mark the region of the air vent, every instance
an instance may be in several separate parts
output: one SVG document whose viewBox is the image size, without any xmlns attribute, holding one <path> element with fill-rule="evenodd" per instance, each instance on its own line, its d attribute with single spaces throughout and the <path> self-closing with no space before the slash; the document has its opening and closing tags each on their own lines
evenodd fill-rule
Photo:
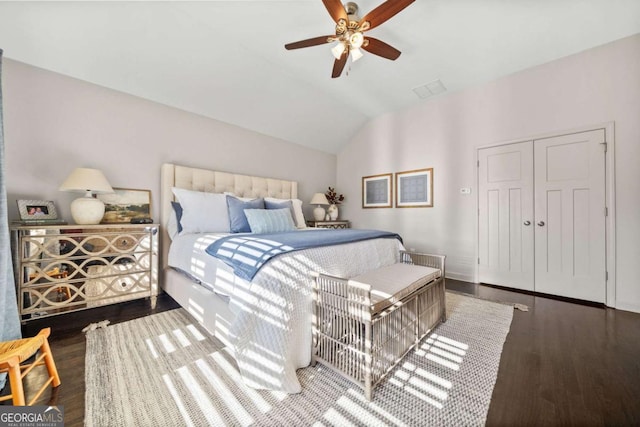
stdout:
<svg viewBox="0 0 640 427">
<path fill-rule="evenodd" d="M 434 95 L 436 95 L 446 91 L 447 90 L 443 83 L 438 79 L 421 86 L 412 89 L 420 99 L 424 99 Z"/>
</svg>

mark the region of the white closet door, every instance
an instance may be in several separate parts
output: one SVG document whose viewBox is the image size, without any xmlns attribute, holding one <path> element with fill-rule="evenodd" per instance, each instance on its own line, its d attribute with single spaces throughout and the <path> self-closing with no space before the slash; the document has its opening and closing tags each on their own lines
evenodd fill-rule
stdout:
<svg viewBox="0 0 640 427">
<path fill-rule="evenodd" d="M 604 129 L 537 140 L 534 144 L 535 186 L 535 291 L 591 301 L 604 302 L 606 286 L 605 277 L 606 262 L 605 255 L 605 171 Z"/>
<path fill-rule="evenodd" d="M 533 142 L 524 142 L 479 150 L 479 162 L 478 166 L 479 180 L 479 275 L 480 282 L 534 291 L 533 190 Z"/>
</svg>

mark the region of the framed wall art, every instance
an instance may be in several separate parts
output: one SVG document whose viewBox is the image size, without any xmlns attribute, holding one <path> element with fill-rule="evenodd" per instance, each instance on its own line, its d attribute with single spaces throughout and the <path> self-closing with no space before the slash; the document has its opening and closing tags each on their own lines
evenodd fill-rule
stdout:
<svg viewBox="0 0 640 427">
<path fill-rule="evenodd" d="M 151 190 L 119 188 L 113 188 L 114 193 L 110 194 L 98 194 L 97 197 L 105 203 L 105 213 L 101 223 L 111 224 L 112 223 L 130 223 L 132 219 L 136 219 L 151 218 Z"/>
<path fill-rule="evenodd" d="M 393 192 L 392 183 L 392 173 L 384 174 L 362 177 L 362 208 L 392 208 L 392 196 Z"/>
<path fill-rule="evenodd" d="M 401 172 L 396 173 L 396 208 L 425 207 L 433 207 L 433 168 L 424 169 Z"/>
<path fill-rule="evenodd" d="M 17 200 L 17 202 L 20 218 L 23 221 L 43 221 L 47 220 L 54 221 L 58 219 L 58 214 L 53 201 L 37 200 Z"/>
</svg>

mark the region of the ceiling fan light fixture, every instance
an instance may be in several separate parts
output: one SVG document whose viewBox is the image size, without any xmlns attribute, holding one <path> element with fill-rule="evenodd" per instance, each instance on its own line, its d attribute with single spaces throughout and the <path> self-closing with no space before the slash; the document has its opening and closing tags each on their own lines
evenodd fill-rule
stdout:
<svg viewBox="0 0 640 427">
<path fill-rule="evenodd" d="M 352 48 L 358 49 L 363 45 L 364 41 L 364 37 L 362 33 L 362 32 L 357 31 L 357 32 L 352 33 L 349 39 L 349 42 Z"/>
<path fill-rule="evenodd" d="M 331 50 L 331 51 L 333 55 L 336 59 L 340 59 L 345 50 L 346 46 L 345 45 L 342 41 L 339 41 Z"/>
<path fill-rule="evenodd" d="M 358 48 L 351 48 L 350 51 L 351 56 L 353 63 L 363 57 L 363 55 L 362 51 Z"/>
</svg>

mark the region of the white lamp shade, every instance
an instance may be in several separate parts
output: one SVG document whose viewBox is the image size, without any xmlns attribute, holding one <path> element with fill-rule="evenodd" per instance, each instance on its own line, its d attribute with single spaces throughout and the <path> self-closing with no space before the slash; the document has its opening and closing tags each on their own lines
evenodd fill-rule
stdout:
<svg viewBox="0 0 640 427">
<path fill-rule="evenodd" d="M 315 193 L 311 200 L 310 204 L 315 205 L 328 205 L 330 204 L 324 193 Z"/>
<path fill-rule="evenodd" d="M 87 168 L 76 168 L 67 178 L 59 188 L 60 191 L 89 191 L 93 193 L 113 193 L 114 191 L 104 175 L 100 170 Z"/>
</svg>

